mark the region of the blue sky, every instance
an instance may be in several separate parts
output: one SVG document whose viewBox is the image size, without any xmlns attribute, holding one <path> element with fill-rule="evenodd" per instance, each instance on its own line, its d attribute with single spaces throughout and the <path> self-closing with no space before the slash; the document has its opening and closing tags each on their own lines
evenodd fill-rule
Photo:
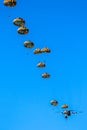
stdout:
<svg viewBox="0 0 87 130">
<path fill-rule="evenodd" d="M 3 1 L 0 2 L 0 27 L 1 31 L 0 40 L 0 86 L 0 130 L 27 130 L 31 129 L 34 130 L 38 129 L 39 130 L 54 130 L 58 129 L 63 130 L 74 130 L 72 129 L 83 130 L 81 129 L 87 130 L 86 120 L 87 114 L 87 100 L 86 102 L 87 96 L 87 42 L 87 1 L 70 0 L 72 1 L 66 0 L 67 1 L 61 0 L 62 1 L 56 0 L 52 1 L 48 0 L 41 1 L 39 0 L 35 1 L 35 0 L 30 1 L 26 0 L 17 0 L 17 6 L 11 8 L 3 6 Z M 77 111 L 83 111 L 83 113 L 76 115 L 71 116 L 68 120 L 65 120 L 62 115 L 58 115 L 55 111 L 61 111 L 60 106 L 64 103 L 69 104 L 70 108 Z M 21 17 L 25 19 L 26 23 L 25 25 L 30 29 L 29 34 L 25 35 L 21 35 L 17 33 L 17 27 L 13 25 L 12 20 L 17 17 Z M 51 54 L 46 54 L 34 55 L 33 52 L 34 49 L 39 47 L 41 48 L 45 46 L 48 46 L 51 50 Z M 23 43 L 25 40 L 29 40 L 33 41 L 35 45 L 33 49 L 28 49 L 24 48 Z M 51 99 L 57 99 L 59 103 L 58 108 L 53 108 L 49 103 Z M 35 66 L 39 61 L 45 61 L 46 65 L 46 68 L 40 69 Z M 44 72 L 48 72 L 52 76 L 48 79 L 42 79 L 40 75 Z"/>
</svg>

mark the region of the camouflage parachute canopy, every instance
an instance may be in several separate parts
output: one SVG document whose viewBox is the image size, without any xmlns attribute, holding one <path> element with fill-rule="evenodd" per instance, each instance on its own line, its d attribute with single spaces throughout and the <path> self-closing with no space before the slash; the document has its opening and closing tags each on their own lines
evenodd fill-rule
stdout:
<svg viewBox="0 0 87 130">
<path fill-rule="evenodd" d="M 36 48 L 34 51 L 34 54 L 38 54 L 41 53 L 41 49 L 40 48 Z"/>
<path fill-rule="evenodd" d="M 70 110 L 64 110 L 63 113 L 64 114 L 70 115 Z"/>
<path fill-rule="evenodd" d="M 42 78 L 49 78 L 50 76 L 50 74 L 49 74 L 46 72 L 42 74 Z"/>
<path fill-rule="evenodd" d="M 41 49 L 41 52 L 46 52 L 50 53 L 50 49 L 47 47 L 45 47 Z"/>
<path fill-rule="evenodd" d="M 58 105 L 58 101 L 56 100 L 51 100 L 50 103 L 51 105 L 56 106 Z"/>
<path fill-rule="evenodd" d="M 25 20 L 23 18 L 17 17 L 19 18 L 15 18 L 13 21 L 13 23 L 17 26 L 23 26 L 25 24 Z"/>
<path fill-rule="evenodd" d="M 29 29 L 23 26 L 24 27 L 19 27 L 17 31 L 19 34 L 27 34 L 29 31 Z"/>
<path fill-rule="evenodd" d="M 46 66 L 45 63 L 41 62 L 40 61 L 37 65 L 37 67 L 45 67 Z"/>
<path fill-rule="evenodd" d="M 16 5 L 16 0 L 4 0 L 4 4 L 5 6 L 9 6 L 12 7 Z"/>
<path fill-rule="evenodd" d="M 63 108 L 68 108 L 68 105 L 66 104 L 64 104 L 60 107 Z"/>
<path fill-rule="evenodd" d="M 34 47 L 34 43 L 29 40 L 24 42 L 24 46 L 27 48 L 31 48 Z"/>
</svg>

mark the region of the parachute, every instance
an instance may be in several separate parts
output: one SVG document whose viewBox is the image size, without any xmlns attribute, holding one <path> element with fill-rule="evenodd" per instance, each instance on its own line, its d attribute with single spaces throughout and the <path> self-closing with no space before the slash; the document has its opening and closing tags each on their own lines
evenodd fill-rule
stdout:
<svg viewBox="0 0 87 130">
<path fill-rule="evenodd" d="M 47 47 L 45 47 L 41 49 L 41 52 L 46 52 L 50 53 L 50 49 Z"/>
<path fill-rule="evenodd" d="M 13 21 L 13 24 L 17 26 L 23 26 L 25 24 L 25 20 L 23 18 L 17 17 L 19 18 L 15 18 Z"/>
<path fill-rule="evenodd" d="M 50 76 L 50 74 L 49 74 L 46 72 L 42 74 L 42 78 L 49 78 Z"/>
<path fill-rule="evenodd" d="M 58 105 L 58 101 L 56 100 L 51 100 L 50 103 L 51 105 L 56 106 Z"/>
<path fill-rule="evenodd" d="M 29 31 L 29 29 L 23 26 L 24 27 L 19 27 L 17 31 L 19 34 L 27 34 Z"/>
<path fill-rule="evenodd" d="M 11 7 L 16 6 L 16 0 L 4 0 L 4 5 L 6 6 L 10 6 Z"/>
<path fill-rule="evenodd" d="M 41 62 L 40 61 L 37 65 L 37 67 L 45 67 L 46 66 L 45 63 Z"/>
<path fill-rule="evenodd" d="M 38 54 L 41 53 L 41 49 L 40 48 L 36 48 L 34 51 L 34 54 Z"/>
<path fill-rule="evenodd" d="M 34 47 L 34 43 L 28 40 L 29 41 L 25 41 L 24 43 L 24 47 L 29 48 L 30 48 Z"/>
<path fill-rule="evenodd" d="M 68 108 L 68 105 L 66 104 L 64 104 L 60 107 L 63 108 Z"/>
</svg>

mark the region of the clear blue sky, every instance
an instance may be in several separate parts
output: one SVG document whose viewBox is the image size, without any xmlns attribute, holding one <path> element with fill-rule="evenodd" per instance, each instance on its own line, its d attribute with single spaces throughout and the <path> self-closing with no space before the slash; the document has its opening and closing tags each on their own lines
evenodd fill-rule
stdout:
<svg viewBox="0 0 87 130">
<path fill-rule="evenodd" d="M 17 6 L 11 8 L 3 6 L 3 1 L 0 2 L 0 56 L 0 130 L 58 130 L 56 129 L 63 130 L 83 130 L 81 129 L 87 130 L 87 76 L 87 2 L 84 0 L 43 0 L 45 1 L 37 0 L 31 0 L 33 1 L 25 0 L 17 0 Z M 17 34 L 17 27 L 13 25 L 12 20 L 17 17 L 21 17 L 25 19 L 26 23 L 26 27 L 28 27 L 30 31 L 28 35 L 21 35 Z M 55 112 L 61 110 L 60 107 L 64 103 L 69 104 L 70 108 L 78 111 L 83 111 L 83 113 L 76 115 L 71 116 L 68 120 L 65 120 L 62 115 L 59 115 Z M 39 47 L 41 48 L 45 46 L 47 46 L 51 49 L 51 53 L 49 54 L 34 55 L 33 52 L 34 49 Z M 23 43 L 25 40 L 29 40 L 33 41 L 35 45 L 33 49 L 28 49 L 24 48 Z M 58 107 L 53 110 L 53 108 L 49 103 L 51 99 L 57 99 L 59 103 Z M 45 61 L 47 67 L 43 69 L 37 69 L 36 65 L 40 61 Z M 42 79 L 41 74 L 46 71 L 51 74 L 51 78 L 47 79 Z M 30 55 L 25 55 L 28 53 Z"/>
</svg>

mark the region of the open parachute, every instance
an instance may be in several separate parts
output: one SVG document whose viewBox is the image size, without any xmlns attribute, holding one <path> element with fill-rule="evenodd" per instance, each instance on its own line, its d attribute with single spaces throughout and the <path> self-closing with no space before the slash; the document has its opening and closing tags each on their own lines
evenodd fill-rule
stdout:
<svg viewBox="0 0 87 130">
<path fill-rule="evenodd" d="M 21 27 L 19 27 L 17 31 L 19 34 L 27 34 L 29 31 L 29 29 L 23 26 Z"/>
<path fill-rule="evenodd" d="M 25 24 L 25 20 L 23 18 L 17 17 L 19 18 L 15 18 L 13 21 L 13 24 L 17 26 L 23 26 Z"/>
<path fill-rule="evenodd" d="M 56 100 L 51 100 L 50 103 L 51 105 L 56 106 L 58 105 L 58 101 Z"/>
<path fill-rule="evenodd" d="M 68 105 L 66 104 L 64 104 L 60 107 L 63 108 L 68 108 Z"/>
<path fill-rule="evenodd" d="M 42 74 L 42 78 L 49 78 L 50 76 L 50 74 L 49 74 L 46 72 Z"/>
<path fill-rule="evenodd" d="M 34 43 L 31 41 L 29 40 L 24 42 L 24 47 L 29 48 L 33 48 L 34 47 Z"/>
<path fill-rule="evenodd" d="M 4 5 L 7 6 L 11 7 L 16 6 L 16 0 L 4 0 Z"/>
<path fill-rule="evenodd" d="M 47 47 L 45 47 L 41 49 L 41 52 L 44 52 L 47 53 L 45 52 L 50 53 L 51 52 L 49 48 Z"/>
<path fill-rule="evenodd" d="M 33 53 L 36 54 L 40 54 L 41 53 L 41 49 L 40 48 L 36 48 Z"/>
<path fill-rule="evenodd" d="M 37 65 L 37 67 L 45 67 L 46 66 L 45 63 L 41 62 L 40 61 Z"/>
</svg>

